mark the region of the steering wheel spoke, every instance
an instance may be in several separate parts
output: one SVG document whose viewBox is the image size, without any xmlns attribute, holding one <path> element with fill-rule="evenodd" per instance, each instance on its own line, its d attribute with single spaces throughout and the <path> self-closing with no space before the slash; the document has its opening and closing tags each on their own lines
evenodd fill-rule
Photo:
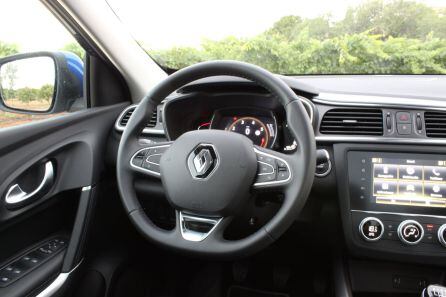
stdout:
<svg viewBox="0 0 446 297">
<path fill-rule="evenodd" d="M 255 147 L 254 150 L 256 154 L 257 160 L 257 171 L 255 179 L 253 186 L 256 189 L 262 189 L 279 188 L 287 186 L 290 182 L 292 178 L 292 168 L 286 159 L 290 157 L 289 156 L 270 150 L 258 147 Z"/>
<path fill-rule="evenodd" d="M 130 165 L 132 169 L 140 173 L 150 176 L 159 178 L 161 176 L 160 167 L 160 161 L 162 156 L 167 150 L 171 145 L 171 143 L 164 143 L 160 144 L 156 144 L 142 148 L 135 152 L 132 156 L 130 160 Z"/>
<path fill-rule="evenodd" d="M 183 239 L 188 241 L 197 242 L 203 241 L 217 229 L 219 228 L 221 223 L 224 219 L 223 217 L 214 217 L 198 215 L 190 214 L 179 210 L 177 216 L 179 220 L 179 225 L 181 233 Z"/>
</svg>

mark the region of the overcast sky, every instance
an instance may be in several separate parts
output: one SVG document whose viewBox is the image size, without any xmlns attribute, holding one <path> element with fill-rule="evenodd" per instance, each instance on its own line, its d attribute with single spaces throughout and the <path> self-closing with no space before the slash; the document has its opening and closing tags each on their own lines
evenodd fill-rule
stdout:
<svg viewBox="0 0 446 297">
<path fill-rule="evenodd" d="M 342 18 L 348 6 L 355 6 L 365 1 L 359 0 L 223 0 L 216 1 L 209 0 L 107 0 L 137 40 L 154 49 L 168 48 L 174 45 L 185 46 L 198 46 L 202 38 L 219 39 L 229 35 L 240 37 L 252 36 L 262 32 L 283 16 L 292 14 L 307 17 L 313 17 L 329 13 L 336 19 Z M 45 50 L 55 50 L 74 40 L 69 34 L 45 8 L 38 0 L 0 0 L 0 40 L 8 42 L 17 43 L 22 51 Z M 432 6 L 446 6 L 446 0 L 427 0 L 420 1 Z"/>
</svg>

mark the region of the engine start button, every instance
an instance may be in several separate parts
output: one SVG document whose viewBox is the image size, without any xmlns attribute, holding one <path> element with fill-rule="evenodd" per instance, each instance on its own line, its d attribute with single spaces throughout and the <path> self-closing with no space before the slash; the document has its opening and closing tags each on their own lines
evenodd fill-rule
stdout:
<svg viewBox="0 0 446 297">
<path fill-rule="evenodd" d="M 382 223 L 378 218 L 372 217 L 367 217 L 361 221 L 359 228 L 360 233 L 365 240 L 368 241 L 376 241 L 380 239 L 384 232 L 384 227 Z"/>
<path fill-rule="evenodd" d="M 406 244 L 410 245 L 414 245 L 419 243 L 422 239 L 424 235 L 424 230 L 422 226 L 417 221 L 411 220 L 406 220 L 401 223 L 398 228 L 398 235 L 401 241 Z"/>
</svg>

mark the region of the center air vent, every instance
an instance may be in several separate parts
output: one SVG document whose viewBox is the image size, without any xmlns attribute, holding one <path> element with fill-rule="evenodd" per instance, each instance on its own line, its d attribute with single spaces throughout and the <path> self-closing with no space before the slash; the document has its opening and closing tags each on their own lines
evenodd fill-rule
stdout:
<svg viewBox="0 0 446 297">
<path fill-rule="evenodd" d="M 119 120 L 119 126 L 123 128 L 126 126 L 131 116 L 136 108 L 136 106 L 131 106 L 133 107 L 130 107 L 124 112 Z M 153 112 L 151 117 L 147 125 L 145 126 L 148 128 L 152 128 L 156 126 L 157 120 L 157 112 L 156 108 Z"/>
<path fill-rule="evenodd" d="M 424 116 L 425 120 L 425 124 L 426 134 L 427 137 L 440 138 L 446 138 L 446 113 L 442 112 L 425 112 Z"/>
<path fill-rule="evenodd" d="M 359 135 L 383 135 L 383 118 L 382 111 L 378 109 L 340 109 L 332 109 L 326 112 L 323 117 L 320 128 L 320 133 L 325 134 Z"/>
</svg>

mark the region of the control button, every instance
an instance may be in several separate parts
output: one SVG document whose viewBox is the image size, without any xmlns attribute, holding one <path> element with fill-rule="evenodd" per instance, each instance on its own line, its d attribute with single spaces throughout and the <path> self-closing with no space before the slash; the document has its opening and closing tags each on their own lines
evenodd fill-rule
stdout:
<svg viewBox="0 0 446 297">
<path fill-rule="evenodd" d="M 441 225 L 439 229 L 438 228 L 437 236 L 440 243 L 445 247 L 446 247 L 446 224 L 442 224 L 444 225 Z"/>
<path fill-rule="evenodd" d="M 438 225 L 429 223 L 425 224 L 422 224 L 423 228 L 425 229 L 426 233 L 435 233 L 438 227 Z"/>
<path fill-rule="evenodd" d="M 434 235 L 432 234 L 427 234 L 423 237 L 422 242 L 429 243 L 433 243 L 434 241 Z"/>
<path fill-rule="evenodd" d="M 392 127 L 392 121 L 390 113 L 389 112 L 386 116 L 386 128 L 390 131 Z"/>
<path fill-rule="evenodd" d="M 379 240 L 382 236 L 384 232 L 384 227 L 382 222 L 378 218 L 372 217 L 367 217 L 360 222 L 359 229 L 360 233 L 365 240 L 368 241 L 375 241 Z"/>
<path fill-rule="evenodd" d="M 386 230 L 391 231 L 396 231 L 397 227 L 397 222 L 389 221 L 385 221 L 384 223 Z"/>
<path fill-rule="evenodd" d="M 315 174 L 317 177 L 323 177 L 329 174 L 331 170 L 331 161 L 328 161 L 328 162 L 316 165 L 316 169 Z"/>
<path fill-rule="evenodd" d="M 397 124 L 397 128 L 398 134 L 403 135 L 410 135 L 412 133 L 411 124 Z"/>
<path fill-rule="evenodd" d="M 5 271 L 9 271 L 7 272 L 13 271 L 13 267 L 11 266 L 9 266 L 5 268 Z"/>
<path fill-rule="evenodd" d="M 255 183 L 271 182 L 276 180 L 276 174 L 272 173 L 274 174 L 258 175 L 257 175 Z"/>
<path fill-rule="evenodd" d="M 397 112 L 396 116 L 397 118 L 397 123 L 411 123 L 411 116 L 409 112 Z"/>
<path fill-rule="evenodd" d="M 390 231 L 386 232 L 386 239 L 389 240 L 396 240 L 398 239 L 397 234 L 395 231 Z"/>
<path fill-rule="evenodd" d="M 141 166 L 145 155 L 146 151 L 141 151 L 136 154 L 132 160 L 132 164 L 139 167 Z"/>
<path fill-rule="evenodd" d="M 277 174 L 277 180 L 279 181 L 283 181 L 287 180 L 290 176 L 290 172 L 286 169 L 284 170 L 280 170 Z"/>
<path fill-rule="evenodd" d="M 2 283 L 6 283 L 10 281 L 10 278 L 5 276 L 1 276 L 0 279 L 0 280 Z"/>
<path fill-rule="evenodd" d="M 422 130 L 422 122 L 421 115 L 418 113 L 416 117 L 416 127 L 419 132 L 423 131 Z"/>
<path fill-rule="evenodd" d="M 160 173 L 160 166 L 156 164 L 154 164 L 147 162 L 143 162 L 142 167 L 145 169 L 155 172 Z"/>
<path fill-rule="evenodd" d="M 414 245 L 419 243 L 423 238 L 424 234 L 424 230 L 422 226 L 416 221 L 412 220 L 406 220 L 401 223 L 398 228 L 398 235 L 401 241 L 406 244 L 410 245 Z"/>
<path fill-rule="evenodd" d="M 275 170 L 273 166 L 267 163 L 260 161 L 258 161 L 258 169 L 257 174 L 260 175 L 274 174 Z"/>
<path fill-rule="evenodd" d="M 162 154 L 151 154 L 146 157 L 146 162 L 158 165 L 160 164 L 160 161 Z"/>
</svg>

